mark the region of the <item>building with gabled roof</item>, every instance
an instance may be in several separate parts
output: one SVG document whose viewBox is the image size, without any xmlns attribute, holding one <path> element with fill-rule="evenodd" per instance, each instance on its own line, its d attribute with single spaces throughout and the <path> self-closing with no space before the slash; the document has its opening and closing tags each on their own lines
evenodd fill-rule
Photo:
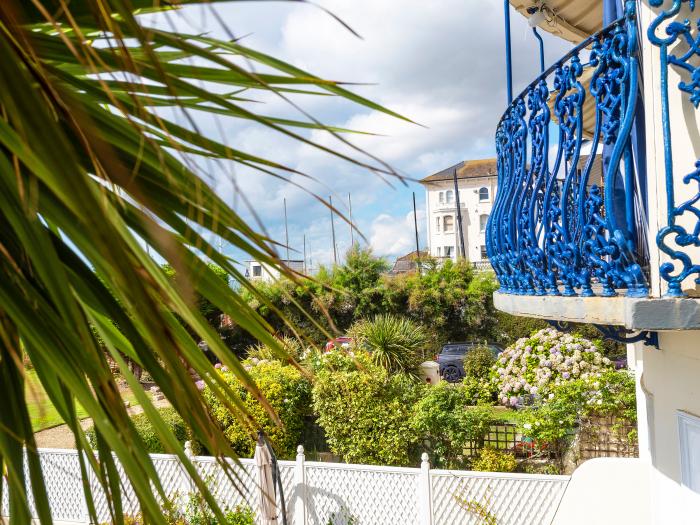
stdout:
<svg viewBox="0 0 700 525">
<path fill-rule="evenodd" d="M 466 258 L 474 262 L 487 260 L 484 232 L 491 210 L 497 186 L 497 173 L 496 158 L 463 161 L 419 180 L 426 189 L 426 207 L 428 250 L 431 256 L 441 260 L 448 258 L 454 260 L 460 255 L 463 241 Z M 456 171 L 459 195 L 455 194 L 454 177 Z M 458 214 L 457 206 L 458 199 L 460 207 Z M 461 214 L 461 231 L 459 222 Z"/>
</svg>

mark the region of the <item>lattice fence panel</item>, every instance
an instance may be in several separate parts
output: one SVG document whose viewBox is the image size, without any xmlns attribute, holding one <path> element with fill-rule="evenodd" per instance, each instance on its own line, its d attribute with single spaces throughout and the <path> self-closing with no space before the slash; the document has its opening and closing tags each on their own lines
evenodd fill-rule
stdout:
<svg viewBox="0 0 700 525">
<path fill-rule="evenodd" d="M 278 461 L 280 474 L 285 500 L 288 518 L 289 520 L 293 515 L 293 510 L 295 497 L 297 497 L 294 491 L 294 470 L 295 466 L 294 462 Z M 278 504 L 279 502 L 279 494 L 278 496 Z"/>
<path fill-rule="evenodd" d="M 353 517 L 357 522 L 375 525 L 416 524 L 418 519 L 417 499 L 419 469 L 399 469 L 393 470 L 368 467 L 363 469 L 347 465 L 323 465 L 306 463 L 306 508 L 310 525 L 326 525 L 331 519 L 335 525 L 346 525 Z"/>
<path fill-rule="evenodd" d="M 254 509 L 257 503 L 255 464 L 250 460 L 240 460 L 240 465 L 230 461 L 228 472 L 212 458 L 204 457 L 194 459 L 200 474 L 221 507 L 233 508 L 239 505 L 247 505 Z"/>
<path fill-rule="evenodd" d="M 522 525 L 545 524 L 550 522 L 562 497 L 568 481 L 567 476 L 539 476 L 535 478 L 528 476 L 447 472 L 449 471 L 431 471 L 433 509 L 435 525 L 451 525 L 457 523 L 467 525 L 475 525 L 485 522 L 474 512 L 469 512 L 458 502 L 471 502 L 473 506 L 482 508 L 495 517 L 499 525 Z"/>
<path fill-rule="evenodd" d="M 53 519 L 59 521 L 79 521 L 85 519 L 87 515 L 83 486 L 80 471 L 79 459 L 76 451 L 63 451 L 58 450 L 50 452 L 41 451 L 40 459 L 46 490 Z M 28 480 L 28 469 L 25 465 L 25 473 Z M 32 514 L 36 516 L 35 510 L 32 503 Z"/>
<path fill-rule="evenodd" d="M 160 454 L 151 454 L 153 464 L 166 496 L 172 503 L 184 503 L 189 487 L 185 473 L 180 464 L 179 460 L 176 456 Z M 130 482 L 122 466 L 115 458 L 117 469 L 120 478 L 121 496 L 124 515 L 136 516 L 140 511 L 140 506 Z M 91 483 L 96 512 L 100 522 L 106 522 L 110 520 L 108 499 L 95 475 L 91 474 Z"/>
<path fill-rule="evenodd" d="M 138 514 L 139 510 L 139 505 L 134 493 L 133 489 L 120 463 L 117 461 L 116 466 L 120 481 L 120 493 L 123 512 L 126 515 L 134 516 Z M 91 472 L 91 485 L 93 501 L 98 519 L 100 523 L 106 523 L 111 521 L 109 500 L 107 496 L 95 474 Z"/>
<path fill-rule="evenodd" d="M 195 462 L 202 477 L 222 507 L 233 508 L 239 505 L 246 505 L 254 509 L 258 507 L 257 473 L 254 461 L 249 459 L 239 459 L 239 466 L 231 460 L 231 471 L 227 474 L 224 470 L 213 458 L 205 457 L 196 457 Z M 288 513 L 291 517 L 292 501 L 294 493 L 294 462 L 280 460 L 279 465 L 281 479 Z"/>
<path fill-rule="evenodd" d="M 85 521 L 87 516 L 78 458 L 76 451 L 55 449 L 56 450 L 40 450 L 40 459 L 46 490 L 53 519 L 59 521 Z M 8 486 L 6 480 L 2 478 L 3 494 L 0 504 L 0 515 L 5 516 L 9 515 L 9 503 Z M 29 497 L 30 508 L 33 517 L 37 518 L 33 497 L 30 492 Z M 25 478 L 30 479 L 25 455 Z M 32 491 L 28 481 L 28 491 Z"/>
</svg>

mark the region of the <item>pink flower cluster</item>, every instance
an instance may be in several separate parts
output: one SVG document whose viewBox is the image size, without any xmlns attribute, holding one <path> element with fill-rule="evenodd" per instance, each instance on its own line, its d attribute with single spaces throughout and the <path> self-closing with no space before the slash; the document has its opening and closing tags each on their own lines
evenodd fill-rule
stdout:
<svg viewBox="0 0 700 525">
<path fill-rule="evenodd" d="M 529 338 L 522 338 L 508 348 L 499 356 L 492 373 L 492 379 L 498 387 L 500 403 L 507 406 L 515 406 L 523 403 L 524 399 L 530 396 L 543 396 L 549 394 L 548 390 L 553 385 L 557 385 L 564 381 L 580 378 L 589 379 L 597 376 L 604 370 L 612 366 L 610 360 L 602 355 L 596 346 L 590 341 L 583 338 L 562 333 L 550 327 L 539 331 Z"/>
</svg>

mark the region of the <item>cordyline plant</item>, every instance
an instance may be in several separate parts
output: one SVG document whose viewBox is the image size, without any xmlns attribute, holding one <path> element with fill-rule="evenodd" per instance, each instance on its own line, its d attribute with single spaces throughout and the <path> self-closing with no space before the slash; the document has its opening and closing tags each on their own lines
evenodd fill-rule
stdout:
<svg viewBox="0 0 700 525">
<path fill-rule="evenodd" d="M 376 110 L 394 114 L 342 88 L 240 44 L 236 39 L 217 40 L 206 36 L 144 27 L 138 14 L 206 2 L 142 0 L 3 0 L 0 4 L 0 397 L 0 467 L 8 483 L 11 524 L 30 522 L 30 493 L 41 523 L 52 522 L 24 392 L 23 357 L 29 358 L 46 393 L 76 437 L 90 519 L 99 523 L 88 482 L 88 472 L 91 468 L 107 494 L 112 522 L 123 523 L 117 460 L 133 486 L 146 522 L 165 523 L 159 503 L 166 498 L 151 461 L 130 420 L 106 359 L 108 353 L 118 364 L 166 448 L 177 454 L 220 522 L 224 519 L 212 496 L 126 364 L 127 357 L 147 371 L 206 448 L 219 458 L 232 455 L 229 445 L 210 418 L 188 369 L 194 369 L 211 391 L 241 417 L 247 417 L 240 399 L 215 371 L 187 330 L 206 340 L 211 351 L 269 408 L 249 376 L 197 309 L 193 297 L 199 293 L 262 343 L 279 349 L 268 325 L 206 265 L 210 261 L 220 266 L 245 287 L 246 282 L 229 259 L 213 250 L 210 239 L 219 238 L 265 264 L 280 265 L 272 242 L 249 225 L 211 190 L 195 158 L 233 162 L 276 176 L 292 175 L 293 170 L 199 134 L 189 110 L 245 119 L 349 161 L 394 176 L 389 167 L 349 145 L 337 132 L 305 116 L 299 121 L 278 119 L 251 111 L 245 101 L 255 92 L 270 92 L 285 99 L 297 92 L 332 94 Z M 336 136 L 350 156 L 312 142 L 295 128 L 321 128 Z M 75 412 L 78 404 L 92 417 L 98 434 L 96 454 L 91 453 Z M 143 246 L 147 245 L 178 272 L 177 284 L 169 279 Z M 188 115 L 188 126 L 179 125 L 158 108 L 171 108 Z M 27 452 L 28 480 L 23 471 L 23 449 Z"/>
</svg>

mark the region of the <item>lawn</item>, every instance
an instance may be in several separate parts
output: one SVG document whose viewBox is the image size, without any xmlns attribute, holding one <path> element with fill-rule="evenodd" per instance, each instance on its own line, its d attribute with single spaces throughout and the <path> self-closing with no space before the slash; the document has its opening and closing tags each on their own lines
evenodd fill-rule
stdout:
<svg viewBox="0 0 700 525">
<path fill-rule="evenodd" d="M 51 428 L 64 423 L 56 409 L 51 402 L 43 388 L 34 370 L 26 370 L 25 398 L 27 402 L 31 424 L 35 432 Z M 125 401 L 129 401 L 131 405 L 135 404 L 135 397 L 131 391 L 127 391 L 122 393 Z M 78 405 L 77 410 L 78 417 L 82 419 L 89 416 L 82 407 Z"/>
<path fill-rule="evenodd" d="M 516 410 L 511 409 L 501 406 L 493 406 L 489 408 L 492 414 L 493 419 L 505 421 L 515 424 L 519 424 L 522 417 L 522 413 Z"/>
</svg>

